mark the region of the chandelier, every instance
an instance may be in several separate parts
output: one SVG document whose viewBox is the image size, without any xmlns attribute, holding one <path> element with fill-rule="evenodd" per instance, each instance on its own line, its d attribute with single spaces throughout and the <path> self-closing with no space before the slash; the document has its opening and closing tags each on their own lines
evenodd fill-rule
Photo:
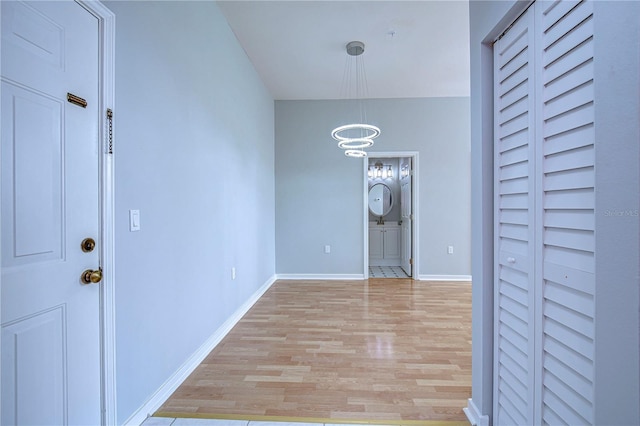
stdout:
<svg viewBox="0 0 640 426">
<path fill-rule="evenodd" d="M 367 153 L 363 150 L 375 144 L 373 140 L 380 135 L 380 129 L 374 125 L 366 124 L 367 120 L 365 108 L 363 99 L 368 95 L 366 76 L 364 65 L 361 55 L 364 53 L 364 43 L 357 41 L 351 41 L 346 46 L 346 51 L 348 55 L 343 78 L 343 91 L 346 91 L 346 98 L 352 97 L 356 103 L 354 114 L 357 121 L 336 127 L 331 133 L 331 136 L 338 141 L 338 147 L 344 149 L 346 156 L 359 158 L 366 157 Z"/>
</svg>

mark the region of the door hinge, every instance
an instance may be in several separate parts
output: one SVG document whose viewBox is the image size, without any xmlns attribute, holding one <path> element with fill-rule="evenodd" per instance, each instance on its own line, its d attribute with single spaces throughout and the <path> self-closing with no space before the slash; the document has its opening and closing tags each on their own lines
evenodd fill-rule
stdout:
<svg viewBox="0 0 640 426">
<path fill-rule="evenodd" d="M 413 260 L 411 257 L 409 260 L 409 264 L 412 265 L 413 265 Z"/>
<path fill-rule="evenodd" d="M 106 111 L 106 115 L 108 122 L 108 140 L 107 153 L 109 154 L 113 154 L 113 112 L 109 107 Z"/>
</svg>

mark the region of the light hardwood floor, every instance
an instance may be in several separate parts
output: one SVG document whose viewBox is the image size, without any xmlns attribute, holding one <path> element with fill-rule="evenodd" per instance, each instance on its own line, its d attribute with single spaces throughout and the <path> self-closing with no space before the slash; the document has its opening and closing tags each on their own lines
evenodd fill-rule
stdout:
<svg viewBox="0 0 640 426">
<path fill-rule="evenodd" d="M 365 281 L 277 281 L 165 403 L 154 416 L 321 422 L 382 422 L 388 424 L 419 424 L 412 421 L 466 421 L 462 410 L 471 394 L 471 283 L 420 282 L 409 279 L 370 279 Z"/>
</svg>

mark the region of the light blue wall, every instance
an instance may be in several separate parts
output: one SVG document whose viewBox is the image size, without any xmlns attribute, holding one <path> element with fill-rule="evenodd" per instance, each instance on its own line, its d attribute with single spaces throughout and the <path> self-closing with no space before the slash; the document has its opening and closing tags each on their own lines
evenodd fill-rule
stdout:
<svg viewBox="0 0 640 426">
<path fill-rule="evenodd" d="M 116 218 L 115 265 L 118 422 L 123 422 L 149 398 L 228 317 L 275 273 L 274 198 L 274 103 L 214 2 L 107 2 L 116 15 L 116 106 L 114 112 L 116 127 Z M 128 232 L 128 209 L 139 209 L 141 213 L 141 231 Z M 231 267 L 237 267 L 237 280 L 231 281 Z"/>
<path fill-rule="evenodd" d="M 278 274 L 363 274 L 364 215 L 363 184 L 365 178 L 362 160 L 345 157 L 329 134 L 342 118 L 344 101 L 276 101 L 276 270 Z M 420 275 L 470 275 L 470 183 L 469 98 L 424 98 L 420 99 L 381 99 L 366 101 L 367 114 L 383 132 L 369 152 L 373 155 L 377 152 L 419 151 L 420 253 Z M 453 256 L 446 253 L 449 244 L 455 247 Z M 324 245 L 331 245 L 331 254 L 323 253 Z"/>
<path fill-rule="evenodd" d="M 594 6 L 594 55 L 596 182 L 596 227 L 595 357 L 596 361 L 594 394 L 595 404 L 595 424 L 625 425 L 640 424 L 640 162 L 640 1 L 595 1 Z"/>
</svg>

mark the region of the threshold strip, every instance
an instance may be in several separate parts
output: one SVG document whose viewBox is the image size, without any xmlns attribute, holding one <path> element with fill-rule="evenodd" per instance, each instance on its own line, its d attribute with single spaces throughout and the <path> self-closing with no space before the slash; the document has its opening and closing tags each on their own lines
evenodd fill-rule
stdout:
<svg viewBox="0 0 640 426">
<path fill-rule="evenodd" d="M 429 420 L 372 420 L 350 419 L 322 418 L 299 417 L 277 416 L 245 415 L 201 413 L 159 412 L 154 413 L 152 417 L 185 418 L 231 420 L 260 421 L 271 422 L 306 423 L 339 424 L 378 425 L 403 426 L 469 426 L 469 421 L 451 421 Z"/>
</svg>

